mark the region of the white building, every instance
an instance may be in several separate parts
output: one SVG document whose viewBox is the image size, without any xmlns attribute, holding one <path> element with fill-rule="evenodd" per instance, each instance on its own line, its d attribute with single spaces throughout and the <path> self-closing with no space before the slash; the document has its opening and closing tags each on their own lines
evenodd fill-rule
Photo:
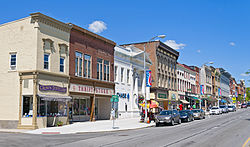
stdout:
<svg viewBox="0 0 250 147">
<path fill-rule="evenodd" d="M 125 118 L 138 117 L 140 112 L 138 104 L 138 96 L 143 95 L 144 95 L 145 86 L 144 85 L 145 81 L 144 74 L 144 56 L 143 51 L 135 47 L 131 46 L 129 46 L 125 48 L 120 46 L 116 46 L 115 48 L 114 61 L 115 68 L 114 72 L 115 76 L 114 80 L 115 82 L 115 94 L 119 96 L 118 109 L 118 117 L 121 118 Z M 151 60 L 149 58 L 147 54 L 146 55 L 146 69 L 148 69 L 151 64 Z M 147 94 L 149 97 L 149 90 L 147 90 Z"/>
</svg>

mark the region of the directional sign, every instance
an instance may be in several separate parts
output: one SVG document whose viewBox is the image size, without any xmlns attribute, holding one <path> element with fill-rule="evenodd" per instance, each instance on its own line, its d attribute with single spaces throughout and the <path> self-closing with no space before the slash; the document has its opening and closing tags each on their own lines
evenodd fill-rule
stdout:
<svg viewBox="0 0 250 147">
<path fill-rule="evenodd" d="M 233 97 L 232 100 L 235 101 L 236 99 L 236 97 Z"/>
<path fill-rule="evenodd" d="M 119 102 L 119 98 L 118 95 L 112 95 L 111 99 L 109 100 L 112 102 Z"/>
</svg>

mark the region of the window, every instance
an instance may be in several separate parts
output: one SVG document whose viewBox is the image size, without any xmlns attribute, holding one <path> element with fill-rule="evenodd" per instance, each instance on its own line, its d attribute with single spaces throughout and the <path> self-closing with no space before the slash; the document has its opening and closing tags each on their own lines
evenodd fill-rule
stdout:
<svg viewBox="0 0 250 147">
<path fill-rule="evenodd" d="M 85 54 L 84 57 L 84 77 L 89 78 L 91 77 L 91 56 Z"/>
<path fill-rule="evenodd" d="M 118 68 L 119 67 L 115 66 L 115 81 L 118 81 L 118 77 L 117 72 L 118 72 Z"/>
<path fill-rule="evenodd" d="M 60 57 L 60 72 L 64 72 L 64 58 L 62 57 Z"/>
<path fill-rule="evenodd" d="M 103 59 L 97 58 L 97 79 L 102 80 L 103 80 L 102 69 L 103 63 Z"/>
<path fill-rule="evenodd" d="M 75 75 L 78 76 L 82 76 L 82 53 L 78 52 L 75 52 Z"/>
<path fill-rule="evenodd" d="M 109 73 L 110 68 L 109 70 L 110 65 L 109 67 L 109 61 L 104 60 L 104 80 L 109 81 L 109 77 L 110 73 L 109 75 L 110 71 Z"/>
<path fill-rule="evenodd" d="M 49 54 L 44 54 L 44 69 L 49 69 Z"/>
<path fill-rule="evenodd" d="M 10 69 L 12 70 L 16 70 L 16 53 L 12 53 L 11 55 L 10 53 Z"/>
<path fill-rule="evenodd" d="M 130 71 L 131 70 L 127 69 L 127 83 L 130 83 Z"/>
<path fill-rule="evenodd" d="M 121 82 L 124 82 L 124 78 L 123 80 L 124 76 L 124 68 L 121 68 Z"/>
</svg>

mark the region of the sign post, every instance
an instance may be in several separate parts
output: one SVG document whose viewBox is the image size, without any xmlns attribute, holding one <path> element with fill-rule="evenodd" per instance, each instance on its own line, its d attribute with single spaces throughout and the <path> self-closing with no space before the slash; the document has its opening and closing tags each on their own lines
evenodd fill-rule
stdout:
<svg viewBox="0 0 250 147">
<path fill-rule="evenodd" d="M 113 129 L 119 128 L 114 126 L 115 125 L 116 113 L 116 109 L 115 104 L 116 106 L 119 101 L 119 99 L 118 95 L 112 95 L 111 100 L 110 98 L 112 108 L 111 111 L 112 126 Z"/>
</svg>

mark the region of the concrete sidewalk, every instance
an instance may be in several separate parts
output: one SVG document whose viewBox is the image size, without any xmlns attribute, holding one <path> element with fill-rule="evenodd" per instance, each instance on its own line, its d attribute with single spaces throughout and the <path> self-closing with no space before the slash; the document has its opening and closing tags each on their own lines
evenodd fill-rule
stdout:
<svg viewBox="0 0 250 147">
<path fill-rule="evenodd" d="M 79 122 L 69 125 L 67 125 L 59 127 L 55 127 L 45 128 L 23 132 L 23 133 L 36 134 L 68 134 L 79 133 L 96 132 L 115 131 L 119 130 L 123 130 L 136 129 L 154 126 L 156 124 L 153 122 L 149 123 L 151 124 L 141 123 L 139 122 L 140 118 L 132 118 L 128 119 L 121 119 L 115 120 L 115 129 L 112 128 L 112 120 L 101 120 L 93 122 Z"/>
</svg>

